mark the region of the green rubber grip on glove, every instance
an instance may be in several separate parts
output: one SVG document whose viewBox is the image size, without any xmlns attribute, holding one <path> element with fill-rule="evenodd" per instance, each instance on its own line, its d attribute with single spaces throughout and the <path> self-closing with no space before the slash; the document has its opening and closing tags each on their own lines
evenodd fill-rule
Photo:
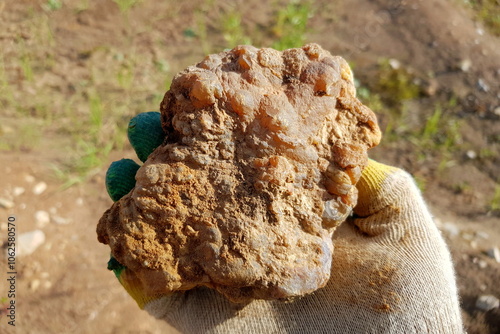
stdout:
<svg viewBox="0 0 500 334">
<path fill-rule="evenodd" d="M 138 157 L 143 163 L 148 157 L 158 146 L 162 144 L 165 138 L 165 133 L 162 128 L 161 123 L 161 116 L 159 112 L 145 112 L 136 116 L 130 120 L 128 128 L 128 138 Z"/>
<path fill-rule="evenodd" d="M 134 188 L 135 184 L 135 176 L 137 171 L 140 167 L 136 162 L 130 159 L 121 159 L 121 160 L 113 162 L 109 168 L 106 174 L 106 178 L 105 182 L 108 193 L 112 200 L 116 202 L 122 197 L 130 192 Z"/>
<path fill-rule="evenodd" d="M 112 256 L 111 255 L 109 262 L 108 260 L 107 269 L 114 272 L 115 276 L 119 279 L 121 273 L 126 267 L 121 264 Z"/>
</svg>

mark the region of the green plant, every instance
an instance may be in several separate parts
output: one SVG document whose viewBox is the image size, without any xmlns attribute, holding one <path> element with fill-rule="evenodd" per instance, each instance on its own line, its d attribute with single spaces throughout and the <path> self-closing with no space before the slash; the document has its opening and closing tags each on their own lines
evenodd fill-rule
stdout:
<svg viewBox="0 0 500 334">
<path fill-rule="evenodd" d="M 500 211 L 500 184 L 496 184 L 495 187 L 495 191 L 493 197 L 490 202 L 488 206 L 491 211 Z"/>
<path fill-rule="evenodd" d="M 132 7 L 133 7 L 138 4 L 138 2 L 141 0 L 113 0 L 118 6 L 120 10 L 120 12 L 124 13 L 128 13 Z"/>
<path fill-rule="evenodd" d="M 279 50 L 298 47 L 302 46 L 305 42 L 307 29 L 308 20 L 312 17 L 312 6 L 309 1 L 291 0 L 285 7 L 278 10 L 276 18 L 276 23 L 272 30 L 277 39 L 277 41 L 273 43 L 272 47 Z"/>
<path fill-rule="evenodd" d="M 495 35 L 500 36 L 500 6 L 497 0 L 464 0 L 464 2 L 470 6 L 475 12 L 478 19 L 484 22 L 485 26 Z"/>
<path fill-rule="evenodd" d="M 47 1 L 43 6 L 44 9 L 48 11 L 53 11 L 58 10 L 62 8 L 62 1 L 60 0 L 47 0 Z"/>
<path fill-rule="evenodd" d="M 95 138 L 98 134 L 102 127 L 103 123 L 103 107 L 99 95 L 95 92 L 91 92 L 89 99 L 90 121 L 90 134 Z"/>
<path fill-rule="evenodd" d="M 385 103 L 392 107 L 400 108 L 402 101 L 418 98 L 421 94 L 421 88 L 414 82 L 415 76 L 408 70 L 401 66 L 396 67 L 392 65 L 390 59 L 384 59 L 379 62 L 378 81 L 375 86 L 375 91 L 380 93 Z"/>
<path fill-rule="evenodd" d="M 440 104 L 437 104 L 432 115 L 428 119 L 424 127 L 419 136 L 419 140 L 424 148 L 431 149 L 444 153 L 450 153 L 458 149 L 462 141 L 460 129 L 461 123 L 456 119 L 444 113 Z"/>
<path fill-rule="evenodd" d="M 4 108 L 4 109 L 8 106 L 14 105 L 15 101 L 13 95 L 12 87 L 11 86 L 9 82 L 5 68 L 5 64 L 4 59 L 2 55 L 0 55 L 0 106 Z"/>
<path fill-rule="evenodd" d="M 76 11 L 79 12 L 81 12 L 87 10 L 90 6 L 90 0 L 80 0 L 76 7 Z"/>
<path fill-rule="evenodd" d="M 364 86 L 361 86 L 357 80 L 355 80 L 355 82 L 357 89 L 357 97 L 366 105 L 373 111 L 377 113 L 380 112 L 384 111 L 385 106 L 379 94 L 371 92 L 368 87 Z"/>
<path fill-rule="evenodd" d="M 221 28 L 222 34 L 226 42 L 226 46 L 229 48 L 232 48 L 239 44 L 251 44 L 251 38 L 247 37 L 243 28 L 241 20 L 241 13 L 236 11 L 231 11 L 224 14 L 221 19 Z"/>
<path fill-rule="evenodd" d="M 441 106 L 437 105 L 435 109 L 433 114 L 431 116 L 427 121 L 423 130 L 421 138 L 425 141 L 432 140 L 436 135 L 439 131 L 439 127 L 441 122 L 442 110 Z"/>
<path fill-rule="evenodd" d="M 31 55 L 25 50 L 22 54 L 20 58 L 20 66 L 23 72 L 24 76 L 27 81 L 32 82 L 34 79 L 34 75 L 31 58 Z"/>
<path fill-rule="evenodd" d="M 462 181 L 453 185 L 452 187 L 455 193 L 461 194 L 466 193 L 471 191 L 472 189 L 471 185 L 467 182 L 466 181 Z"/>
</svg>

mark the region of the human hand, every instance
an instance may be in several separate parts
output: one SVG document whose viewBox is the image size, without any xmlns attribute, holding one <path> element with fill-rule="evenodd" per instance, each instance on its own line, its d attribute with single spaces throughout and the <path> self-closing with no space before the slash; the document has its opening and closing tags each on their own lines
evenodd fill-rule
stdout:
<svg viewBox="0 0 500 334">
<path fill-rule="evenodd" d="M 359 198 L 353 215 L 335 231 L 331 278 L 325 287 L 307 296 L 290 302 L 257 300 L 245 305 L 231 303 L 212 289 L 202 288 L 160 296 L 144 295 L 140 280 L 130 271 L 112 258 L 107 266 L 115 272 L 120 282 L 141 307 L 157 318 L 164 319 L 182 332 L 191 333 L 209 332 L 214 333 L 357 333 L 457 333 L 463 332 L 452 264 L 448 250 L 411 176 L 399 169 L 370 161 L 357 185 Z M 115 201 L 134 187 L 133 177 L 138 167 L 130 162 L 116 162 L 109 169 L 106 181 L 108 191 Z M 141 153 L 144 160 L 160 142 L 148 140 L 137 141 L 144 134 L 150 135 L 158 131 L 158 126 L 148 122 L 142 122 L 131 129 L 134 135 L 128 135 L 136 151 Z"/>
</svg>

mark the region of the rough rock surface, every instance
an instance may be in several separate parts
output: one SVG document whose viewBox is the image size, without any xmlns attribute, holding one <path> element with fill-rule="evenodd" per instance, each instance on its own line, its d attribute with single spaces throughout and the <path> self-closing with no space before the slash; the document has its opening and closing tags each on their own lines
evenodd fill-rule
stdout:
<svg viewBox="0 0 500 334">
<path fill-rule="evenodd" d="M 275 299 L 303 295 L 324 286 L 329 278 L 333 248 L 331 236 L 335 227 L 345 219 L 357 201 L 356 184 L 367 161 L 367 149 L 379 144 L 380 134 L 374 113 L 356 99 L 352 73 L 345 60 L 331 55 L 315 43 L 281 52 L 241 45 L 230 51 L 207 56 L 202 62 L 177 74 L 161 105 L 162 125 L 167 134 L 166 142 L 152 153 L 136 175 L 136 187 L 108 210 L 100 220 L 97 230 L 99 241 L 110 245 L 113 256 L 135 274 L 149 294 L 163 293 L 203 286 L 214 288 L 233 301 L 244 301 L 254 298 Z"/>
</svg>

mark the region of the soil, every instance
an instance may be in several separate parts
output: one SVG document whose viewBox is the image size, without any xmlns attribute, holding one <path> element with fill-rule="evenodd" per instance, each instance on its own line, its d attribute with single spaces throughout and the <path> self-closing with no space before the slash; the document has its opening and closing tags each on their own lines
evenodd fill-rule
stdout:
<svg viewBox="0 0 500 334">
<path fill-rule="evenodd" d="M 129 109 L 124 118 L 146 110 L 136 108 L 158 109 L 164 87 L 152 87 L 148 79 L 161 75 L 167 80 L 176 72 L 201 60 L 207 51 L 221 51 L 226 45 L 220 22 L 220 14 L 236 9 L 243 14 L 241 25 L 263 46 L 269 46 L 276 37 L 273 20 L 279 5 L 263 6 L 261 1 L 253 0 L 211 3 L 207 1 L 163 2 L 143 0 L 126 12 L 121 12 L 114 1 L 75 1 L 51 10 L 47 5 L 55 1 L 20 1 L 0 3 L 0 47 L 2 51 L 0 71 L 0 93 L 11 87 L 13 91 L 10 100 L 0 95 L 0 141 L 18 137 L 23 143 L 0 152 L 0 197 L 14 201 L 12 209 L 0 208 L 2 241 L 7 235 L 5 223 L 9 214 L 15 214 L 18 234 L 38 229 L 45 233 L 46 240 L 34 253 L 17 257 L 17 332 L 7 325 L 3 315 L 0 324 L 1 333 L 176 333 L 171 327 L 142 312 L 106 269 L 109 248 L 98 243 L 95 230 L 98 219 L 112 203 L 104 187 L 105 168 L 110 162 L 122 158 L 136 158 L 129 146 L 113 150 L 99 169 L 93 171 L 85 182 L 63 190 L 61 181 L 54 176 L 53 165 L 60 165 L 76 146 L 70 130 L 88 111 L 89 96 L 80 99 L 77 94 L 91 82 L 102 93 L 99 97 L 107 103 L 116 89 L 128 89 L 112 87 L 104 80 L 95 79 L 98 74 L 123 62 L 122 56 L 134 52 L 138 55 L 132 85 L 137 88 L 137 95 L 127 92 L 132 97 L 123 100 Z M 404 168 L 426 183 L 424 195 L 449 245 L 455 265 L 465 324 L 469 333 L 500 333 L 500 308 L 483 312 L 475 307 L 477 296 L 490 294 L 500 298 L 500 264 L 485 254 L 488 249 L 500 246 L 500 218 L 491 206 L 500 173 L 499 149 L 500 143 L 500 38 L 491 34 L 461 2 L 450 0 L 413 1 L 359 0 L 337 2 L 315 1 L 305 40 L 318 43 L 333 54 L 342 56 L 354 65 L 355 77 L 367 87 L 375 87 L 380 59 L 394 59 L 420 77 L 426 92 L 408 106 L 411 120 L 421 121 L 429 116 L 433 105 L 455 99 L 457 103 L 446 110 L 449 116 L 461 121 L 462 143 L 441 169 L 443 158 L 435 154 L 420 156 L 416 148 L 419 144 L 402 137 L 397 141 L 384 141 L 370 155 L 378 161 Z M 48 102 L 21 114 L 12 106 L 45 97 Z M 16 131 L 24 126 L 39 128 L 40 138 L 35 146 L 31 138 Z M 48 212 L 52 221 L 46 224 L 35 223 L 34 215 L 39 209 Z M 48 188 L 38 196 L 31 190 L 42 180 Z M 169 70 L 161 74 L 158 69 L 162 59 L 168 59 Z M 74 119 L 63 113 L 69 104 L 74 110 Z M 23 65 L 31 63 L 34 80 Z M 205 20 L 205 29 L 199 29 L 201 17 Z M 388 122 L 381 116 L 382 131 Z M 6 269 L 6 259 L 1 259 L 0 265 Z M 7 271 L 1 268 L 3 282 Z M 0 298 L 6 295 L 2 284 Z M 21 195 L 16 187 L 25 188 Z M 35 27 L 48 27 L 47 31 Z"/>
</svg>

